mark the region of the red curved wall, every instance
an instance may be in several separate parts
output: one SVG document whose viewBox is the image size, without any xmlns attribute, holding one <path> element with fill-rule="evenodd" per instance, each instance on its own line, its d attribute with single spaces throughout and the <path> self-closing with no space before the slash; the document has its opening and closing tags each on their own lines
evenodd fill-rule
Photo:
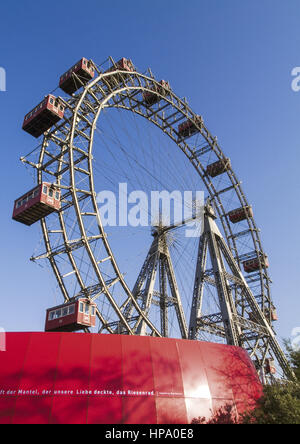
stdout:
<svg viewBox="0 0 300 444">
<path fill-rule="evenodd" d="M 209 343 L 183 340 L 111 335 L 60 333 L 6 333 L 6 352 L 0 352 L 0 423 L 61 423 L 92 424 L 96 423 L 115 424 L 184 424 L 191 423 L 193 418 L 201 416 L 209 417 L 214 409 L 229 403 L 239 412 L 252 405 L 261 393 L 261 387 L 254 368 L 246 352 L 239 348 Z"/>
</svg>

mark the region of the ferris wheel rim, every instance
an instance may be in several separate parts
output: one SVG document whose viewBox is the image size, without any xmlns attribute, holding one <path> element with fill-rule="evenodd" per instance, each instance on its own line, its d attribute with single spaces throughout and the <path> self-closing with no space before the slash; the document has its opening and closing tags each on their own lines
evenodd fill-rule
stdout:
<svg viewBox="0 0 300 444">
<path fill-rule="evenodd" d="M 239 261 L 238 249 L 235 243 L 234 235 L 231 229 L 231 224 L 222 204 L 221 193 L 215 189 L 213 181 L 205 174 L 205 170 L 198 158 L 193 153 L 186 141 L 180 141 L 181 145 L 175 139 L 173 135 L 176 131 L 173 126 L 170 133 L 153 118 L 141 113 L 139 114 L 146 118 L 157 126 L 172 139 L 186 156 L 192 165 L 197 171 L 209 194 L 215 206 L 230 248 L 235 255 L 236 259 Z M 117 88 L 111 92 L 105 98 L 94 115 L 94 119 L 91 123 L 93 133 L 98 120 L 104 107 L 110 100 L 124 92 L 135 90 L 139 92 L 151 92 L 151 86 L 156 85 L 160 83 L 152 77 L 146 76 L 137 72 L 133 72 L 129 74 L 129 80 L 136 79 L 138 84 L 136 87 L 126 83 L 126 79 L 124 79 L 122 88 Z M 117 74 L 123 75 L 122 71 L 116 71 L 112 73 L 100 73 L 98 77 L 85 87 L 82 93 L 77 99 L 77 103 L 75 108 L 73 108 L 73 117 L 71 135 L 68 142 L 71 153 L 76 127 L 80 118 L 79 111 L 86 96 L 92 92 L 95 85 L 105 83 L 106 78 L 112 77 Z M 183 117 L 191 121 L 196 115 L 189 107 L 186 103 L 176 96 L 170 88 L 170 97 L 161 96 L 162 101 L 166 102 L 179 112 L 181 112 Z M 231 165 L 226 171 L 239 200 L 243 206 L 249 205 Z M 215 154 L 220 159 L 226 159 L 215 138 L 213 138 L 203 123 L 202 128 L 198 128 L 202 135 L 206 140 Z M 254 217 L 247 217 L 250 232 L 255 248 L 257 254 L 263 253 L 264 254 Z M 97 217 L 100 222 L 100 230 L 104 232 L 103 226 L 101 229 L 101 221 L 95 199 L 95 191 L 93 185 L 92 152 L 93 150 L 93 134 L 89 143 L 89 157 L 88 161 L 90 166 L 91 198 L 94 202 L 95 210 L 97 210 Z M 111 252 L 110 259 L 116 272 L 120 278 L 120 282 L 129 296 L 131 292 L 119 270 L 115 256 L 111 250 L 107 239 L 103 235 L 103 241 L 108 252 Z M 66 300 L 68 295 L 64 288 L 63 281 L 58 270 L 55 270 L 55 258 L 51 264 Z M 46 222 L 42 220 L 42 228 L 46 245 L 48 245 L 50 254 L 51 248 L 49 245 L 49 236 Z M 42 165 L 44 156 L 43 152 L 45 141 L 46 143 L 50 134 L 47 134 L 44 139 L 40 156 L 40 162 Z M 77 193 L 74 181 L 73 179 L 73 205 L 76 205 Z M 84 233 L 84 225 L 80 212 L 77 207 L 77 213 L 78 221 L 83 227 Z M 266 269 L 260 270 L 261 278 L 261 285 L 263 281 L 262 274 L 263 272 L 268 278 L 264 283 L 269 281 L 268 273 Z M 74 174 L 74 167 L 71 154 L 70 161 L 70 174 Z M 38 180 L 41 184 L 43 174 L 42 169 L 38 173 Z M 103 279 L 102 284 L 105 289 L 105 294 L 109 292 Z M 63 216 L 60 212 L 59 216 L 61 225 L 63 225 Z M 137 111 L 129 107 L 124 109 L 138 113 Z M 149 87 L 143 86 L 142 81 L 148 82 Z M 67 238 L 65 230 L 63 228 L 65 240 L 67 244 Z M 75 273 L 78 279 L 80 274 L 78 270 Z M 268 287 L 266 296 L 270 297 Z M 154 328 L 155 334 L 159 333 Z M 118 106 L 122 109 L 122 104 Z M 90 255 L 92 259 L 92 251 Z M 110 107 L 117 107 L 113 105 Z M 72 254 L 68 256 L 71 258 Z M 101 322 L 105 321 L 103 318 Z"/>
</svg>

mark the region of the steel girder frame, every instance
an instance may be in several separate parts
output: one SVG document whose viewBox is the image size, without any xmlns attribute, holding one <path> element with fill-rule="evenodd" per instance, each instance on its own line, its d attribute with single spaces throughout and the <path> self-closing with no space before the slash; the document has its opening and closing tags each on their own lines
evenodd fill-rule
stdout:
<svg viewBox="0 0 300 444">
<path fill-rule="evenodd" d="M 239 267 L 241 266 L 241 254 L 238 241 L 242 237 L 250 254 L 264 254 L 258 230 L 253 217 L 248 215 L 246 221 L 247 226 L 237 231 L 233 228 L 228 216 L 229 208 L 225 198 L 232 192 L 241 207 L 250 206 L 232 167 L 228 164 L 224 174 L 227 182 L 226 186 L 208 175 L 206 169 L 208 162 L 206 158 L 225 161 L 226 158 L 217 141 L 204 125 L 203 119 L 199 120 L 185 99 L 181 99 L 170 89 L 167 95 L 160 95 L 159 83 L 150 72 L 146 75 L 135 72 L 125 74 L 120 70 L 104 73 L 96 66 L 98 73 L 97 78 L 84 87 L 81 92 L 65 102 L 68 110 L 63 123 L 57 125 L 45 135 L 41 148 L 38 163 L 34 164 L 24 157 L 23 160 L 37 169 L 38 184 L 50 177 L 56 185 L 66 192 L 63 198 L 70 197 L 67 205 L 74 207 L 81 242 L 101 287 L 100 294 L 105 294 L 115 313 L 117 322 L 121 322 L 128 334 L 133 334 L 133 326 L 129 324 L 121 309 L 122 305 L 117 304 L 98 265 L 105 261 L 109 261 L 126 296 L 131 301 L 137 315 L 142 317 L 147 326 L 150 334 L 160 336 L 158 329 L 150 322 L 128 287 L 120 271 L 108 241 L 98 212 L 93 177 L 93 143 L 96 126 L 104 108 L 117 108 L 127 110 L 142 116 L 158 127 L 173 140 L 195 168 L 206 188 L 210 199 L 217 211 L 228 246 Z M 42 221 L 42 227 L 48 258 L 65 300 L 70 297 L 65 282 L 66 278 L 71 275 L 75 277 L 83 293 L 90 294 L 81 273 L 80 268 L 74 259 L 70 245 L 74 239 L 67 239 L 63 210 L 58 215 L 61 234 L 62 253 L 70 263 L 71 271 L 66 275 L 61 274 L 56 255 L 51 254 L 56 247 L 51 243 L 50 231 L 46 220 Z M 87 231 L 83 214 L 79 204 L 83 198 L 89 200 L 92 209 L 88 216 L 95 218 L 99 236 L 107 254 L 100 261 L 96 260 Z M 253 292 L 263 312 L 270 313 L 272 304 L 270 292 L 270 280 L 265 265 L 261 264 Z M 178 123 L 186 119 L 195 125 L 202 141 L 199 145 L 189 142 L 189 138 L 180 138 L 177 127 Z M 141 96 L 145 92 L 153 92 L 154 88 L 160 99 L 158 105 L 146 106 Z M 100 330 L 115 333 L 109 322 L 98 309 L 97 314 L 101 325 Z M 76 178 L 77 174 L 88 178 L 89 186 L 85 189 L 81 189 Z M 85 149 L 75 145 L 78 137 L 86 142 Z M 55 145 L 57 150 L 54 156 L 47 148 L 50 143 Z M 63 184 L 62 178 L 68 175 L 68 184 Z"/>
<path fill-rule="evenodd" d="M 194 293 L 190 319 L 189 338 L 195 340 L 200 329 L 211 334 L 218 335 L 226 339 L 228 344 L 247 348 L 251 356 L 255 358 L 256 366 L 263 380 L 266 380 L 265 369 L 265 360 L 270 349 L 276 358 L 286 377 L 294 380 L 295 376 L 277 340 L 274 332 L 267 319 L 253 295 L 232 254 L 221 234 L 215 222 L 215 216 L 212 208 L 208 203 L 205 209 L 203 233 L 199 241 L 199 248 L 197 268 L 195 278 Z M 208 282 L 216 287 L 219 301 L 220 313 L 202 316 L 201 309 L 203 302 L 206 267 L 208 252 L 209 251 L 213 270 L 214 282 L 211 278 Z M 229 281 L 232 280 L 238 285 L 240 294 L 244 295 L 243 305 L 238 301 L 233 299 Z M 255 317 L 255 323 L 250 319 L 251 315 Z"/>
<path fill-rule="evenodd" d="M 157 230 L 153 241 L 133 289 L 133 295 L 136 300 L 141 299 L 141 308 L 148 317 L 152 305 L 159 305 L 160 313 L 160 324 L 161 330 L 160 332 L 163 337 L 169 337 L 168 323 L 168 310 L 172 307 L 174 307 L 178 324 L 182 339 L 188 339 L 188 330 L 177 283 L 169 249 L 166 232 L 162 230 Z M 138 335 L 146 335 L 146 324 L 140 316 L 135 324 L 134 331 Z M 124 306 L 125 319 L 130 320 L 133 314 L 134 308 L 130 299 Z M 157 274 L 159 274 L 159 292 L 154 290 Z M 167 287 L 168 282 L 172 297 L 168 297 Z M 154 301 L 154 296 L 158 297 L 159 301 Z"/>
</svg>

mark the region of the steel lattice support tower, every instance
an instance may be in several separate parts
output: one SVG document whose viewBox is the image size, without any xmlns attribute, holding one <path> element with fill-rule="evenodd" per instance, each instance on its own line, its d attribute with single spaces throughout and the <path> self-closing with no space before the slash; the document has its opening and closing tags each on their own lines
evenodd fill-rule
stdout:
<svg viewBox="0 0 300 444">
<path fill-rule="evenodd" d="M 214 211 L 211 205 L 207 204 L 204 211 L 204 221 L 203 232 L 200 238 L 193 296 L 189 329 L 189 339 L 196 340 L 200 331 L 223 338 L 229 345 L 240 346 L 247 349 L 261 376 L 265 380 L 265 367 L 266 359 L 275 357 L 285 376 L 289 378 L 295 377 L 277 340 L 273 329 L 267 318 L 266 314 L 261 310 L 231 252 L 216 224 Z M 216 313 L 203 314 L 202 309 L 204 298 L 210 296 L 205 291 L 205 284 L 215 287 L 220 311 Z M 208 257 L 210 257 L 211 269 L 207 269 Z"/>
<path fill-rule="evenodd" d="M 174 307 L 181 335 L 183 339 L 188 339 L 188 328 L 184 313 L 169 249 L 167 232 L 170 228 L 160 227 L 156 227 L 153 233 L 154 239 L 148 253 L 145 261 L 142 267 L 132 292 L 136 300 L 141 300 L 140 306 L 143 312 L 146 316 L 150 316 L 151 305 L 159 306 L 160 315 L 161 335 L 165 337 L 169 337 L 168 328 L 169 310 Z M 147 326 L 141 315 L 136 321 L 134 329 L 135 333 L 139 335 L 145 335 Z M 132 322 L 132 317 L 133 308 L 132 304 L 129 300 L 123 309 L 124 316 L 128 322 Z M 159 277 L 159 291 L 155 290 L 155 284 Z M 168 294 L 168 287 L 171 294 Z"/>
</svg>

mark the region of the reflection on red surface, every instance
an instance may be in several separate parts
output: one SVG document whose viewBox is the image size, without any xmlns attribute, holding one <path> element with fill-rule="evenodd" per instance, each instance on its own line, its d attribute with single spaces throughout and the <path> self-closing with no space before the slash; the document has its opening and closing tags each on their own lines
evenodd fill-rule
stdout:
<svg viewBox="0 0 300 444">
<path fill-rule="evenodd" d="M 160 397 L 167 398 L 171 397 L 172 398 L 179 397 L 184 398 L 183 383 L 180 362 L 178 358 L 178 354 L 177 341 L 162 338 L 158 341 L 150 341 L 151 354 L 153 366 L 154 388 L 156 392 Z"/>
<path fill-rule="evenodd" d="M 184 424 L 191 423 L 193 418 L 201 416 L 209 418 L 214 410 L 224 405 L 232 404 L 238 413 L 253 406 L 261 394 L 261 387 L 254 368 L 246 352 L 240 348 L 202 342 L 160 338 L 111 335 L 95 335 L 79 333 L 7 333 L 7 352 L 0 352 L 0 424 L 38 423 L 55 424 Z"/>
</svg>

